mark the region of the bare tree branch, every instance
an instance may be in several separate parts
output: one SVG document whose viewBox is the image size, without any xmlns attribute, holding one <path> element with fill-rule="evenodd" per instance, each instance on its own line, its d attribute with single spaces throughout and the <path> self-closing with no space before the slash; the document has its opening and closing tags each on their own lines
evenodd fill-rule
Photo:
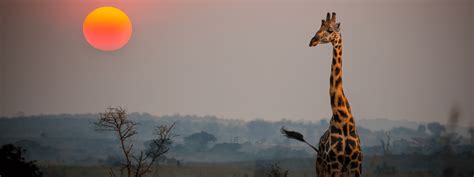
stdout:
<svg viewBox="0 0 474 177">
<path fill-rule="evenodd" d="M 100 116 L 97 122 L 95 122 L 96 130 L 101 131 L 114 131 L 119 139 L 120 141 L 122 151 L 125 157 L 126 163 L 125 161 L 124 167 L 126 168 L 128 177 L 131 177 L 132 166 L 130 158 L 130 153 L 132 149 L 133 145 L 128 141 L 132 136 L 136 134 L 135 128 L 137 124 L 129 120 L 128 119 L 126 110 L 120 107 L 113 108 L 109 106 L 104 113 L 100 113 Z"/>
<path fill-rule="evenodd" d="M 116 177 L 116 176 L 112 168 L 108 168 L 108 173 L 110 177 Z"/>
<path fill-rule="evenodd" d="M 390 154 L 390 148 L 391 134 L 390 132 L 386 132 L 385 134 L 387 141 L 385 141 L 382 139 L 380 139 L 381 144 L 383 152 L 383 155 L 387 155 Z"/>
<path fill-rule="evenodd" d="M 125 158 L 125 162 L 121 166 L 120 171 L 122 176 L 125 169 L 128 177 L 132 177 L 132 172 L 134 177 L 141 177 L 151 171 L 151 167 L 157 164 L 159 159 L 164 157 L 164 155 L 171 149 L 169 149 L 172 142 L 172 138 L 176 136 L 171 133 L 171 131 L 175 125 L 175 124 L 158 126 L 155 131 L 156 139 L 152 140 L 148 149 L 140 152 L 138 156 L 134 156 L 132 152 L 134 146 L 130 139 L 137 134 L 136 128 L 138 124 L 128 119 L 126 110 L 120 107 L 113 108 L 109 106 L 104 113 L 100 113 L 99 119 L 94 123 L 96 127 L 96 131 L 113 131 L 119 139 L 122 152 Z M 116 176 L 111 167 L 109 170 L 109 176 L 114 177 Z"/>
<path fill-rule="evenodd" d="M 149 149 L 145 152 L 145 157 L 146 159 L 150 159 L 148 163 L 144 164 L 143 168 L 137 177 L 141 177 L 142 176 L 146 173 L 151 171 L 151 167 L 165 154 L 170 150 L 169 147 L 172 142 L 172 138 L 176 136 L 170 132 L 176 124 L 174 123 L 170 125 L 161 125 L 157 127 L 155 131 L 155 135 L 157 135 L 157 139 L 152 140 L 152 144 L 151 142 Z"/>
</svg>

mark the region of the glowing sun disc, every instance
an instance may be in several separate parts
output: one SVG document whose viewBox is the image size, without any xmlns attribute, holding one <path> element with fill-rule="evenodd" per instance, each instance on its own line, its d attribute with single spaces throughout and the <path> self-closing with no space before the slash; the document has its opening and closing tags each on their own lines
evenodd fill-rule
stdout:
<svg viewBox="0 0 474 177">
<path fill-rule="evenodd" d="M 85 19 L 83 25 L 83 33 L 87 42 L 92 46 L 97 49 L 105 51 L 111 51 L 116 50 L 121 48 L 127 44 L 131 36 L 132 32 L 132 25 L 130 20 L 126 14 L 122 11 L 114 7 L 107 6 L 98 8 L 89 13 Z"/>
</svg>

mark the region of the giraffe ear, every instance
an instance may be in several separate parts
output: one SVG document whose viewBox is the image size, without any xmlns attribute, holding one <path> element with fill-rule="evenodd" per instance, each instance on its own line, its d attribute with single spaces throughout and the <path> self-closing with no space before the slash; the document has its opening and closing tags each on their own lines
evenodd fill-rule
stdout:
<svg viewBox="0 0 474 177">
<path fill-rule="evenodd" d="M 336 31 L 339 32 L 340 30 L 340 23 L 336 23 Z"/>
</svg>

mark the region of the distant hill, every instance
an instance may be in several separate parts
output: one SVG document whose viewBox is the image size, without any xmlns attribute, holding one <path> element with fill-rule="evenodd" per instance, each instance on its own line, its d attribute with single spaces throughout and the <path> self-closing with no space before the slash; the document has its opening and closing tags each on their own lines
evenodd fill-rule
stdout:
<svg viewBox="0 0 474 177">
<path fill-rule="evenodd" d="M 419 122 L 407 120 L 396 120 L 384 119 L 378 118 L 380 119 L 361 119 L 357 120 L 357 124 L 373 131 L 385 130 L 389 130 L 398 127 L 404 127 L 412 129 L 416 129 L 420 124 Z"/>
<path fill-rule="evenodd" d="M 154 130 L 157 125 L 176 123 L 173 133 L 177 135 L 174 140 L 169 156 L 171 158 L 186 161 L 234 161 L 257 160 L 288 158 L 298 157 L 305 158 L 311 157 L 314 152 L 304 144 L 285 138 L 280 132 L 281 126 L 303 133 L 308 141 L 315 145 L 328 126 L 328 120 L 314 122 L 306 121 L 292 121 L 288 120 L 274 121 L 257 120 L 247 121 L 228 119 L 221 119 L 214 116 L 168 115 L 159 117 L 144 113 L 129 113 L 129 118 L 138 123 L 138 134 L 134 139 L 136 147 L 141 148 L 145 147 L 145 142 L 152 139 Z M 120 151 L 115 136 L 110 132 L 96 132 L 93 122 L 98 118 L 98 114 L 63 114 L 59 115 L 44 115 L 9 118 L 0 118 L 0 144 L 13 143 L 25 147 L 29 152 L 28 159 L 46 161 L 50 163 L 73 164 L 81 164 L 86 165 L 107 163 L 112 164 L 117 163 Z M 367 154 L 374 153 L 380 153 L 380 140 L 386 138 L 386 130 L 391 132 L 392 140 L 403 144 L 401 148 L 413 148 L 413 138 L 429 138 L 431 134 L 424 124 L 405 120 L 400 121 L 383 119 L 359 119 L 357 124 L 363 148 Z M 204 132 L 217 139 L 198 151 L 187 144 L 185 138 L 200 132 Z M 463 141 L 467 141 L 467 136 L 464 135 Z M 401 149 L 393 153 L 401 152 Z"/>
</svg>

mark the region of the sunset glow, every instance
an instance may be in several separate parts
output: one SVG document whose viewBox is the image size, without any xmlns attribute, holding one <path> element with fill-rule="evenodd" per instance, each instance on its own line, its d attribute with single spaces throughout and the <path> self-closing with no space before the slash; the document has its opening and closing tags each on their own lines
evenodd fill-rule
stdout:
<svg viewBox="0 0 474 177">
<path fill-rule="evenodd" d="M 132 25 L 130 20 L 126 14 L 122 11 L 114 7 L 100 7 L 91 12 L 84 20 L 83 29 L 83 33 L 87 42 L 95 48 L 100 50 L 107 51 L 111 51 L 119 49 L 126 45 L 130 38 L 132 33 Z"/>
</svg>

